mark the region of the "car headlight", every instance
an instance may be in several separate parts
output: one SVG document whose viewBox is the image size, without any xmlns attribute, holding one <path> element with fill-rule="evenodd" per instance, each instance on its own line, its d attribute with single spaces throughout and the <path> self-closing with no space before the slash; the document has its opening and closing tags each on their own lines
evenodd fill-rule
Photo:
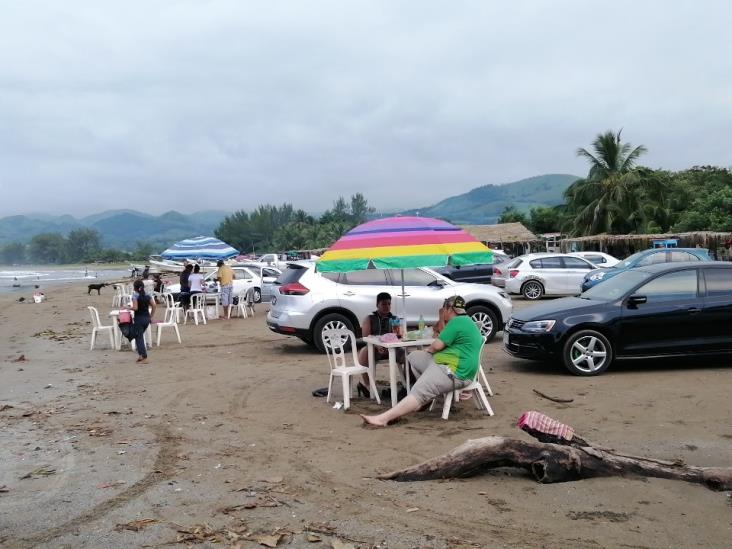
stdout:
<svg viewBox="0 0 732 549">
<path fill-rule="evenodd" d="M 526 322 L 520 329 L 525 332 L 534 333 L 544 333 L 548 332 L 552 329 L 555 324 L 556 320 L 540 320 L 538 321 L 534 321 Z"/>
<path fill-rule="evenodd" d="M 601 272 L 593 274 L 589 278 L 589 280 L 594 281 L 602 280 L 604 278 L 605 274 L 605 272 Z"/>
</svg>

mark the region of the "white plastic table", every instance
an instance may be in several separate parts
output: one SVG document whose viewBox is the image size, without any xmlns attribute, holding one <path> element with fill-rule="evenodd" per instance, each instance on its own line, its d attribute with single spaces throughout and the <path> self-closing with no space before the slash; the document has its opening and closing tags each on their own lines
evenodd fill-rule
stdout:
<svg viewBox="0 0 732 549">
<path fill-rule="evenodd" d="M 434 338 L 411 339 L 401 339 L 395 342 L 382 342 L 378 336 L 367 336 L 362 339 L 367 345 L 369 365 L 371 371 L 375 371 L 375 358 L 374 347 L 379 346 L 388 349 L 389 365 L 389 376 L 391 392 L 391 399 L 392 407 L 397 404 L 397 373 L 396 350 L 401 348 L 405 350 L 410 347 L 423 347 L 431 345 L 434 342 Z M 408 371 L 404 374 L 409 375 Z"/>
</svg>

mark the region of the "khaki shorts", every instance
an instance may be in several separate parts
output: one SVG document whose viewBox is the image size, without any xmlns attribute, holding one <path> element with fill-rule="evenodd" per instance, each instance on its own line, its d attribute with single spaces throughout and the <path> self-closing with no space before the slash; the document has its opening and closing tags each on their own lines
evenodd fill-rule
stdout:
<svg viewBox="0 0 732 549">
<path fill-rule="evenodd" d="M 450 372 L 446 366 L 435 364 L 433 355 L 424 351 L 419 350 L 411 352 L 408 356 L 408 362 L 414 374 L 418 377 L 409 394 L 413 396 L 419 401 L 420 405 L 424 405 L 432 400 L 453 390 L 461 389 L 469 384 L 469 381 L 450 377 Z"/>
</svg>

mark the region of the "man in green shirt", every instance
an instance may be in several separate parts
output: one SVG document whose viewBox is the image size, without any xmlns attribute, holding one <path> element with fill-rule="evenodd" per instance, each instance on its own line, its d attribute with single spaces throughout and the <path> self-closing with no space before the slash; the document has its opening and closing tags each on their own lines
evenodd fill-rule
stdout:
<svg viewBox="0 0 732 549">
<path fill-rule="evenodd" d="M 436 397 L 469 385 L 473 380 L 479 367 L 479 355 L 483 338 L 474 322 L 467 315 L 465 309 L 465 301 L 460 295 L 446 299 L 440 313 L 446 324 L 436 340 L 425 351 L 415 351 L 409 354 L 408 361 L 414 373 L 419 376 L 408 395 L 392 408 L 381 414 L 373 416 L 361 415 L 364 422 L 375 426 L 384 427 L 395 419 L 418 410 Z"/>
</svg>

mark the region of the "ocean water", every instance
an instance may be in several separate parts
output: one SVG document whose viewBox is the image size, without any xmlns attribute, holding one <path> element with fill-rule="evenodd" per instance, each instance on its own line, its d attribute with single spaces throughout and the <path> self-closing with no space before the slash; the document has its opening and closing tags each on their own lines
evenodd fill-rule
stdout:
<svg viewBox="0 0 732 549">
<path fill-rule="evenodd" d="M 106 268 L 95 265 L 90 267 L 50 267 L 46 266 L 0 267 L 0 293 L 15 292 L 26 293 L 30 291 L 43 290 L 56 285 L 83 281 L 87 283 L 116 281 L 125 279 L 129 280 L 130 269 Z"/>
</svg>

